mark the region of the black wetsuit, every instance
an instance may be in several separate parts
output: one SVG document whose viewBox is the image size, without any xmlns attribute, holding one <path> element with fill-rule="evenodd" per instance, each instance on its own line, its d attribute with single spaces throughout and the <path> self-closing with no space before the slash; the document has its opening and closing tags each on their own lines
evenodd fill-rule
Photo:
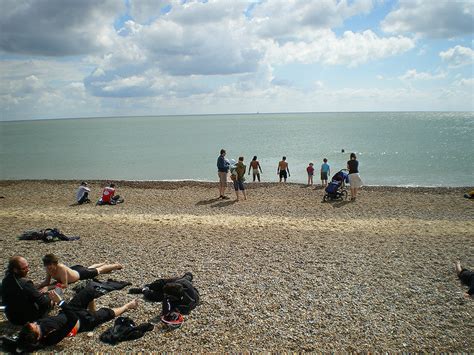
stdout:
<svg viewBox="0 0 474 355">
<path fill-rule="evenodd" d="M 76 294 L 70 302 L 61 304 L 61 311 L 58 315 L 40 319 L 36 322 L 40 327 L 42 336 L 39 341 L 40 347 L 55 345 L 67 336 L 79 321 L 79 332 L 90 331 L 99 325 L 112 319 L 116 316 L 111 308 L 102 308 L 94 313 L 90 312 L 87 308 L 89 303 L 96 298 L 103 294 L 98 292 L 92 287 L 86 287 Z"/>
<path fill-rule="evenodd" d="M 5 313 L 8 320 L 12 323 L 18 325 L 22 325 L 28 322 L 34 321 L 46 315 L 51 308 L 52 304 L 48 295 L 39 292 L 34 286 L 32 281 L 25 278 L 17 278 L 13 273 L 8 272 L 2 282 L 2 299 L 5 306 Z"/>
</svg>

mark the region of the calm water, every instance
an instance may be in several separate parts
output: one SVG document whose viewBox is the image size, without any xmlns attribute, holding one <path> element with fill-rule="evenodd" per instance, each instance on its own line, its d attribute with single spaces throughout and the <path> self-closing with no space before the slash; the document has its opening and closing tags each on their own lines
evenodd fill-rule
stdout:
<svg viewBox="0 0 474 355">
<path fill-rule="evenodd" d="M 317 171 L 323 158 L 327 156 L 333 172 L 345 167 L 350 152 L 356 152 L 359 158 L 361 177 L 366 185 L 433 186 L 474 186 L 474 112 L 453 112 L 435 113 L 420 112 L 404 113 L 385 113 L 322 113 L 145 117 L 106 118 L 7 122 L 0 122 L 0 179 L 78 179 L 172 180 L 176 179 L 217 180 L 216 161 L 220 148 L 226 148 L 229 159 L 244 155 L 246 164 L 256 154 L 262 164 L 264 181 L 277 181 L 276 169 L 278 161 L 286 154 L 291 174 L 290 182 L 305 182 L 308 162 L 314 162 Z"/>
</svg>

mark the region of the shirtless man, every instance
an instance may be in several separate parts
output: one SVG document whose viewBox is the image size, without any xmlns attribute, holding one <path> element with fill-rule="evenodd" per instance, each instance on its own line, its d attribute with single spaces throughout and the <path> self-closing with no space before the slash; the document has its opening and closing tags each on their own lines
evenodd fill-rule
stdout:
<svg viewBox="0 0 474 355">
<path fill-rule="evenodd" d="M 66 288 L 68 284 L 87 279 L 92 279 L 96 277 L 100 274 L 104 274 L 109 273 L 114 270 L 118 270 L 122 269 L 122 264 L 105 264 L 107 263 L 94 264 L 87 268 L 81 265 L 77 265 L 69 267 L 59 262 L 58 258 L 53 254 L 46 254 L 42 260 L 46 269 L 47 275 L 45 280 L 38 286 L 44 293 L 51 284 L 51 278 L 62 284 L 61 287 Z"/>
<path fill-rule="evenodd" d="M 279 182 L 283 182 L 282 181 L 283 178 L 285 183 L 288 177 L 290 176 L 290 172 L 288 167 L 288 163 L 286 162 L 286 158 L 287 157 L 283 156 L 281 161 L 279 162 L 277 170 L 277 175 L 279 175 Z"/>
</svg>

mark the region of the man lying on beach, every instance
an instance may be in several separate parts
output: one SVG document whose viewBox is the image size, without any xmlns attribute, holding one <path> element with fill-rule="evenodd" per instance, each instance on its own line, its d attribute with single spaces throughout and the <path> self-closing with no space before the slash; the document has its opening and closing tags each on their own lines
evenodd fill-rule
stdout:
<svg viewBox="0 0 474 355">
<path fill-rule="evenodd" d="M 115 264 L 109 264 L 103 263 L 91 265 L 90 267 L 85 267 L 81 265 L 77 265 L 69 267 L 59 262 L 58 258 L 53 254 L 48 254 L 43 257 L 42 261 L 46 269 L 47 275 L 45 279 L 38 287 L 42 292 L 46 292 L 51 283 L 51 279 L 53 279 L 60 283 L 63 288 L 67 287 L 67 285 L 81 280 L 96 278 L 99 274 L 104 274 L 109 273 L 114 270 L 118 270 L 122 269 L 122 265 L 117 263 Z"/>
<path fill-rule="evenodd" d="M 127 311 L 138 307 L 138 301 L 136 299 L 118 308 L 102 308 L 96 311 L 95 304 L 95 298 L 102 296 L 92 287 L 86 287 L 75 295 L 69 303 L 64 302 L 58 294 L 54 291 L 49 291 L 49 297 L 62 309 L 58 315 L 40 319 L 38 321 L 27 323 L 21 330 L 18 337 L 17 345 L 21 350 L 32 351 L 43 347 L 55 345 L 68 336 L 74 336 L 79 332 L 91 331 L 99 325 L 113 319 Z"/>
<path fill-rule="evenodd" d="M 463 295 L 466 297 L 474 297 L 474 272 L 471 271 L 462 267 L 460 261 L 457 261 L 455 265 L 455 269 L 458 276 L 462 283 L 468 286 L 469 286 L 469 290 Z"/>
</svg>

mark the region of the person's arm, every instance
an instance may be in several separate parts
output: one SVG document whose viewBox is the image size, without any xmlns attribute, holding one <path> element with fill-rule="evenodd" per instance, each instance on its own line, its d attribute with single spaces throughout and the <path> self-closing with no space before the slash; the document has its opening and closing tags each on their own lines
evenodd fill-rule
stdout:
<svg viewBox="0 0 474 355">
<path fill-rule="evenodd" d="M 251 168 L 252 168 L 251 164 L 250 163 L 248 171 L 248 175 L 250 175 Z"/>
<path fill-rule="evenodd" d="M 42 289 L 42 292 L 46 292 L 48 290 L 44 288 L 49 286 L 51 282 L 51 276 L 47 273 L 46 277 L 45 278 L 37 287 L 38 289 Z"/>
<path fill-rule="evenodd" d="M 261 173 L 263 173 L 262 169 L 259 163 L 258 162 L 258 167 Z"/>
<path fill-rule="evenodd" d="M 287 167 L 288 177 L 290 177 L 290 173 L 289 166 L 288 164 Z"/>
<path fill-rule="evenodd" d="M 25 283 L 22 286 L 25 292 L 29 294 L 29 296 L 33 302 L 37 307 L 40 313 L 44 314 L 44 313 L 52 308 L 52 302 L 47 293 L 42 293 L 37 289 L 33 285 L 32 281 L 29 281 Z"/>
<path fill-rule="evenodd" d="M 68 284 L 68 273 L 65 265 L 60 265 L 58 273 L 58 276 L 60 280 L 64 280 L 61 282 L 60 281 L 61 287 L 62 288 L 67 288 Z"/>
<path fill-rule="evenodd" d="M 280 164 L 278 164 L 277 171 L 277 175 L 279 175 L 280 171 Z"/>
</svg>

